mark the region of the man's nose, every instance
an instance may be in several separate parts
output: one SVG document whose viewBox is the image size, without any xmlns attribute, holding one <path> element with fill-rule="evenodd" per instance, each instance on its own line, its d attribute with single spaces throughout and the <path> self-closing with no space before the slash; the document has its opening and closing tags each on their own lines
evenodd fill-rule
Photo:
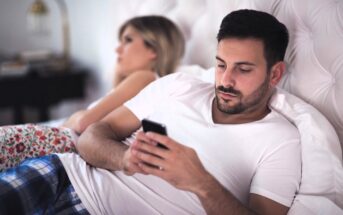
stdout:
<svg viewBox="0 0 343 215">
<path fill-rule="evenodd" d="M 222 84 L 225 88 L 226 87 L 234 86 L 235 84 L 234 72 L 232 68 L 226 68 L 226 69 L 221 78 L 221 86 Z"/>
</svg>

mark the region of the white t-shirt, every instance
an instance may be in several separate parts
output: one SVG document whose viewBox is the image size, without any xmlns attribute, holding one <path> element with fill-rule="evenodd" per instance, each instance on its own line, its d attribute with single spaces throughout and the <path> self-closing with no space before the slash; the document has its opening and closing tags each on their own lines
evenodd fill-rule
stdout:
<svg viewBox="0 0 343 215">
<path fill-rule="evenodd" d="M 170 137 L 179 142 L 195 149 L 202 163 L 209 172 L 238 199 L 247 206 L 249 193 L 255 193 L 269 198 L 289 207 L 299 186 L 301 171 L 301 165 L 299 135 L 297 129 L 279 114 L 273 111 L 261 120 L 249 123 L 232 125 L 228 124 L 215 124 L 212 119 L 212 102 L 214 98 L 214 84 L 204 83 L 191 76 L 181 73 L 176 73 L 163 78 L 151 84 L 138 95 L 125 104 L 139 119 L 146 118 L 165 124 Z M 177 189 L 158 177 L 138 174 L 127 176 L 120 172 L 115 172 L 89 167 L 77 154 L 62 154 L 60 158 L 77 193 L 87 209 L 93 214 L 205 214 L 200 202 L 194 194 Z"/>
</svg>

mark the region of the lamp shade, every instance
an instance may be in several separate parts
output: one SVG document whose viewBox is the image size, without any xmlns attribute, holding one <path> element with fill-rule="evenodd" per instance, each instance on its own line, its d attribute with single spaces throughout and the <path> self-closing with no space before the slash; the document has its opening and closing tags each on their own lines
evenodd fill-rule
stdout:
<svg viewBox="0 0 343 215">
<path fill-rule="evenodd" d="M 29 7 L 27 15 L 28 28 L 32 32 L 40 35 L 49 34 L 51 25 L 50 22 L 49 10 L 43 0 L 34 0 L 33 4 Z M 55 0 L 59 9 L 61 13 L 61 24 L 62 32 L 63 48 L 63 52 L 60 59 L 60 63 L 61 67 L 67 68 L 69 65 L 69 51 L 70 47 L 69 30 L 69 22 L 66 2 L 63 0 Z"/>
<path fill-rule="evenodd" d="M 49 25 L 49 11 L 47 7 L 43 1 L 41 0 L 35 0 L 28 10 L 27 17 L 27 23 L 29 31 L 33 33 L 42 35 L 51 33 L 50 32 Z"/>
</svg>

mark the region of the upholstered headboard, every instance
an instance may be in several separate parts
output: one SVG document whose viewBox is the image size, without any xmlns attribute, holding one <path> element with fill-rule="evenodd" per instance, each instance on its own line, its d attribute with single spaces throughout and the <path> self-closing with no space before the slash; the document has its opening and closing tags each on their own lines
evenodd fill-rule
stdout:
<svg viewBox="0 0 343 215">
<path fill-rule="evenodd" d="M 288 27 L 290 34 L 290 41 L 286 55 L 287 71 L 281 84 L 282 87 L 313 105 L 323 113 L 334 126 L 339 136 L 341 144 L 343 143 L 343 1 L 339 0 L 216 0 L 170 0 L 166 1 L 146 0 L 117 1 L 115 8 L 115 24 L 119 26 L 124 20 L 136 15 L 155 14 L 165 15 L 175 21 L 184 33 L 187 43 L 186 53 L 183 62 L 185 64 L 197 64 L 207 68 L 213 66 L 217 42 L 216 37 L 220 22 L 225 15 L 233 10 L 245 8 L 261 10 L 273 14 Z"/>
<path fill-rule="evenodd" d="M 274 15 L 289 28 L 290 40 L 285 59 L 287 63 L 287 71 L 280 86 L 316 107 L 331 123 L 339 136 L 341 146 L 343 142 L 343 0 L 207 0 L 128 0 L 116 2 L 113 16 L 115 25 L 119 26 L 123 21 L 133 16 L 151 14 L 165 15 L 173 20 L 181 29 L 185 36 L 187 42 L 186 52 L 182 64 L 190 65 L 197 64 L 207 69 L 214 66 L 217 43 L 216 36 L 222 18 L 231 11 L 244 8 L 261 10 Z M 286 112 L 286 116 L 294 115 L 293 120 L 297 126 L 306 135 L 301 135 L 302 147 L 302 179 L 300 188 L 289 214 L 343 214 L 343 180 L 342 155 L 339 150 L 337 137 L 325 119 L 316 111 L 311 111 L 312 106 L 306 107 L 285 96 L 280 94 L 273 102 Z M 213 76 L 207 72 L 202 74 L 206 80 Z M 297 121 L 301 118 L 306 118 L 305 123 Z"/>
</svg>

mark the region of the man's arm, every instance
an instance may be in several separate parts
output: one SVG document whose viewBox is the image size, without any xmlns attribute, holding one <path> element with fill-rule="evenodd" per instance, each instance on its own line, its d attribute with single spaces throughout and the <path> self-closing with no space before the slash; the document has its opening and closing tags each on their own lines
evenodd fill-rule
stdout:
<svg viewBox="0 0 343 215">
<path fill-rule="evenodd" d="M 177 188 L 191 192 L 197 195 L 208 215 L 209 214 L 271 214 L 275 215 L 282 214 L 287 214 L 288 208 L 272 200 L 262 196 L 250 193 L 249 204 L 247 208 L 237 199 L 210 174 L 203 166 L 195 151 L 192 149 L 176 142 L 169 137 L 149 132 L 145 134 L 141 132 L 137 134 L 137 139 L 134 143 L 132 149 L 132 154 L 139 160 L 138 165 L 145 173 L 154 175 L 162 178 Z M 168 150 L 161 148 L 155 146 L 157 142 L 166 146 Z"/>
<path fill-rule="evenodd" d="M 218 214 L 230 214 L 245 215 L 252 214 L 275 215 L 286 215 L 289 209 L 289 208 L 274 201 L 265 197 L 255 194 L 250 193 L 249 200 L 249 204 L 247 208 L 240 202 L 224 187 L 214 178 L 210 175 L 208 181 L 204 183 L 198 193 L 195 193 L 198 197 L 207 213 L 215 215 Z"/>
<path fill-rule="evenodd" d="M 111 170 L 122 170 L 128 167 L 128 160 L 123 159 L 125 158 L 130 159 L 130 151 L 126 145 L 120 142 L 122 140 L 132 134 L 140 126 L 140 122 L 133 113 L 123 106 L 118 108 L 111 113 L 101 122 L 94 123 L 85 130 L 80 137 L 76 145 L 77 150 L 83 159 L 90 164 L 94 166 Z"/>
</svg>

